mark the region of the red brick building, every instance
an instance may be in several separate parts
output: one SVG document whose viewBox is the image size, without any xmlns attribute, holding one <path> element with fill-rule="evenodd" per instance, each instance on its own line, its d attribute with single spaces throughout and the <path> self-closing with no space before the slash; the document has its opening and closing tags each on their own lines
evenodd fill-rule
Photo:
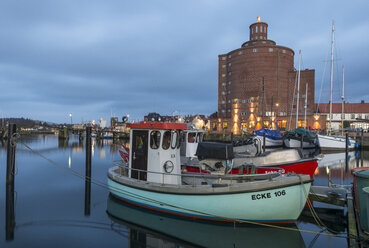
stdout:
<svg viewBox="0 0 369 248">
<path fill-rule="evenodd" d="M 214 132 L 222 132 L 239 134 L 242 132 L 249 132 L 263 126 L 273 128 L 276 122 L 283 129 L 296 128 L 296 98 L 297 92 L 296 85 L 298 73 L 294 65 L 294 51 L 288 47 L 277 45 L 275 41 L 268 39 L 268 24 L 259 21 L 249 26 L 249 34 L 250 40 L 242 44 L 240 48 L 233 50 L 228 53 L 219 55 L 218 106 L 218 114 L 217 119 L 212 119 L 211 130 Z M 304 126 L 304 109 L 306 93 L 306 87 L 308 88 L 307 99 L 307 120 L 306 127 L 312 127 L 313 123 L 314 104 L 315 70 L 301 70 L 300 77 L 300 84 L 299 119 L 298 126 Z"/>
</svg>

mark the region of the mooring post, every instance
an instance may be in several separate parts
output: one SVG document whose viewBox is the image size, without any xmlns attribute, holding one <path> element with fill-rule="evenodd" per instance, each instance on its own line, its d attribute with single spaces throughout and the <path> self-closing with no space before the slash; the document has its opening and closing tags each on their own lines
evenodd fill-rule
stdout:
<svg viewBox="0 0 369 248">
<path fill-rule="evenodd" d="M 8 128 L 8 132 L 7 151 L 7 167 L 6 184 L 10 184 L 14 185 L 14 181 L 15 163 L 15 159 L 16 143 L 14 139 L 12 139 L 16 131 L 16 125 L 14 124 L 9 124 Z"/>
<path fill-rule="evenodd" d="M 349 146 L 348 148 L 349 140 L 348 133 L 346 133 L 346 137 L 345 150 L 345 170 L 347 173 L 348 169 L 348 154 Z"/>
<path fill-rule="evenodd" d="M 265 153 L 266 141 L 266 135 L 264 131 L 263 136 L 263 153 Z"/>
<path fill-rule="evenodd" d="M 85 207 L 84 212 L 85 216 L 89 216 L 90 214 L 91 191 L 91 129 L 93 128 L 89 127 L 86 127 L 86 162 L 85 181 Z"/>
<path fill-rule="evenodd" d="M 16 132 L 16 124 L 9 124 L 8 129 L 7 155 L 7 162 L 6 185 L 6 240 L 9 241 L 14 239 L 15 218 L 14 209 L 14 185 L 15 165 L 15 161 L 16 143 L 13 137 Z"/>
</svg>

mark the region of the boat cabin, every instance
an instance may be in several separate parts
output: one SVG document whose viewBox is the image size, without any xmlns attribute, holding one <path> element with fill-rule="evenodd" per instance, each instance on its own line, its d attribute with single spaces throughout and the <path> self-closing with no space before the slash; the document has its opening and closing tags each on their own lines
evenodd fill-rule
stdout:
<svg viewBox="0 0 369 248">
<path fill-rule="evenodd" d="M 189 130 L 184 130 L 182 134 L 183 138 L 180 151 L 182 157 L 183 156 L 189 158 L 197 158 L 196 154 L 197 148 L 199 143 L 203 141 L 203 137 L 205 132 L 205 130 L 199 129 L 187 129 Z"/>
<path fill-rule="evenodd" d="M 141 122 L 136 124 L 130 124 L 130 149 L 129 172 L 128 177 L 150 182 L 170 184 L 181 184 L 181 177 L 169 175 L 167 174 L 180 175 L 181 173 L 180 159 L 181 131 L 187 129 L 187 125 L 182 123 L 145 122 Z"/>
</svg>

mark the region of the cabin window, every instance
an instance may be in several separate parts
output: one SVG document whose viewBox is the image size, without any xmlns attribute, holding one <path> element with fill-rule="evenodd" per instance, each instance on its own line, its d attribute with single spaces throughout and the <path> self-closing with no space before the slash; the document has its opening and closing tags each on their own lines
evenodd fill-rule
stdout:
<svg viewBox="0 0 369 248">
<path fill-rule="evenodd" d="M 161 133 L 158 131 L 152 131 L 150 137 L 150 145 L 151 149 L 158 149 L 160 146 Z"/>
<path fill-rule="evenodd" d="M 163 136 L 163 140 L 162 147 L 165 151 L 166 150 L 169 148 L 171 140 L 171 132 L 169 131 L 165 131 Z"/>
<path fill-rule="evenodd" d="M 171 148 L 174 149 L 177 147 L 178 138 L 179 136 L 177 131 L 173 131 L 171 137 Z"/>
<path fill-rule="evenodd" d="M 196 133 L 188 133 L 188 143 L 194 143 L 196 139 Z"/>
<path fill-rule="evenodd" d="M 198 136 L 198 143 L 202 142 L 203 140 L 203 135 L 204 137 L 203 133 L 199 133 Z"/>
<path fill-rule="evenodd" d="M 177 131 L 177 149 L 179 149 L 181 145 L 182 139 L 183 135 L 182 137 L 182 132 L 181 131 Z"/>
</svg>

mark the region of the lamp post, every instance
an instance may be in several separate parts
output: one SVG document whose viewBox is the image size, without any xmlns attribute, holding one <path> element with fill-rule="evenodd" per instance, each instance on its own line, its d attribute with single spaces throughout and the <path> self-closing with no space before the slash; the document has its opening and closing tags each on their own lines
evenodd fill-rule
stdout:
<svg viewBox="0 0 369 248">
<path fill-rule="evenodd" d="M 69 116 L 70 116 L 71 124 L 72 126 L 72 113 L 70 113 Z"/>
</svg>

